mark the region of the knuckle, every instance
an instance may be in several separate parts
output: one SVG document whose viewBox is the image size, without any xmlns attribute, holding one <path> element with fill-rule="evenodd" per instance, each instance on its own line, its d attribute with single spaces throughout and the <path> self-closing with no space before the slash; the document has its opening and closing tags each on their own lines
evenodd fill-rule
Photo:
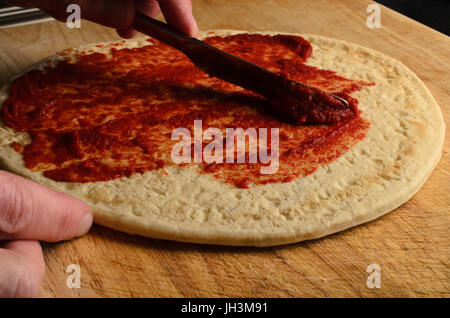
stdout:
<svg viewBox="0 0 450 318">
<path fill-rule="evenodd" d="M 21 297 L 36 297 L 39 295 L 40 285 L 45 273 L 45 267 L 31 260 L 28 260 L 21 255 L 14 254 L 7 250 L 0 250 L 0 259 L 2 259 L 2 279 L 0 279 L 0 297 L 4 298 Z"/>
<path fill-rule="evenodd" d="M 22 266 L 18 266 L 12 275 L 10 284 L 13 297 L 36 297 L 39 295 L 40 287 L 40 281 L 41 279 L 39 274 L 35 272 L 34 268 L 33 268 L 27 264 L 23 264 Z"/>
<path fill-rule="evenodd" d="M 23 200 L 23 189 L 13 176 L 0 176 L 0 231 L 9 234 L 13 234 L 22 230 L 27 223 L 28 217 L 28 213 L 25 213 L 25 209 Z"/>
</svg>

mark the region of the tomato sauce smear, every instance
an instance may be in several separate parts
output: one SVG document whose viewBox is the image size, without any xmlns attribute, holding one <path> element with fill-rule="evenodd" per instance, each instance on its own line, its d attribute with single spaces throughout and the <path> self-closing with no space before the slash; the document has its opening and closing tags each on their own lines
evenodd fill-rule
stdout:
<svg viewBox="0 0 450 318">
<path fill-rule="evenodd" d="M 76 61 L 67 59 L 41 70 L 33 70 L 16 79 L 12 84 L 10 96 L 2 109 L 2 120 L 6 125 L 31 136 L 31 143 L 24 145 L 14 143 L 14 149 L 23 155 L 26 167 L 34 171 L 43 171 L 45 176 L 56 181 L 73 182 L 85 182 L 106 181 L 176 165 L 171 158 L 172 147 L 179 141 L 170 139 L 174 128 L 183 127 L 189 129 L 194 143 L 194 120 L 202 120 L 203 131 L 210 127 L 219 128 L 225 137 L 225 128 L 268 128 L 279 128 L 279 170 L 273 174 L 261 174 L 261 167 L 269 164 L 259 163 L 186 163 L 182 166 L 194 166 L 199 173 L 209 174 L 232 186 L 247 188 L 253 185 L 290 181 L 312 173 L 320 166 L 329 164 L 365 137 L 370 123 L 361 117 L 357 100 L 349 95 L 372 83 L 344 78 L 332 71 L 319 69 L 305 63 L 312 53 L 311 44 L 300 36 L 239 34 L 225 37 L 213 36 L 204 40 L 210 44 L 289 78 L 347 99 L 354 116 L 331 125 L 296 125 L 270 111 L 264 98 L 254 93 L 201 72 L 183 54 L 160 42 L 150 39 L 144 47 L 118 49 L 112 45 L 110 54 L 84 52 L 76 54 Z M 204 139 L 203 144 L 207 145 L 210 141 Z"/>
</svg>

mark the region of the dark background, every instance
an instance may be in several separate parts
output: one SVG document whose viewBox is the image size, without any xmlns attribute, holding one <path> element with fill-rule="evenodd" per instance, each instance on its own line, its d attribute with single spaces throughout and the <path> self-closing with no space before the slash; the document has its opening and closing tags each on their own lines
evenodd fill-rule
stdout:
<svg viewBox="0 0 450 318">
<path fill-rule="evenodd" d="M 380 3 L 411 18 L 445 34 L 450 35 L 450 0 L 376 0 L 376 2 Z"/>
<path fill-rule="evenodd" d="M 376 0 L 380 3 L 411 18 L 445 34 L 450 35 L 450 0 Z M 5 1 L 0 0 L 0 8 L 6 6 Z"/>
</svg>

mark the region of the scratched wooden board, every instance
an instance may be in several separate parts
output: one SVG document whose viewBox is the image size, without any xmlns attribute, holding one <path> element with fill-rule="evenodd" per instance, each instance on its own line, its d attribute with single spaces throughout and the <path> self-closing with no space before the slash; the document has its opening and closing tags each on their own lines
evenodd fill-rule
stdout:
<svg viewBox="0 0 450 318">
<path fill-rule="evenodd" d="M 198 245 L 148 239 L 121 233 L 96 225 L 86 237 L 58 244 L 43 244 L 47 270 L 41 293 L 45 297 L 275 297 L 450 297 L 449 242 L 450 181 L 449 140 L 447 133 L 442 160 L 422 189 L 407 203 L 380 219 L 326 238 L 282 247 L 268 248 L 240 248 Z M 363 0 L 270 1 L 204 0 L 194 2 L 194 13 L 201 29 L 222 29 L 263 30 L 312 33 L 346 40 L 378 50 L 403 62 L 423 80 L 439 103 L 447 121 L 450 115 L 449 78 L 450 38 L 386 8 L 381 9 L 381 29 L 369 29 L 366 25 L 366 7 L 371 2 Z M 57 22 L 0 30 L 0 83 L 6 82 L 25 67 L 62 49 L 94 42 L 118 39 L 114 31 L 83 21 L 81 29 L 68 29 L 64 24 Z M 381 267 L 381 289 L 369 289 L 366 284 L 368 274 L 365 269 L 374 262 Z M 81 289 L 68 289 L 66 267 L 71 264 L 79 264 L 81 268 Z"/>
</svg>

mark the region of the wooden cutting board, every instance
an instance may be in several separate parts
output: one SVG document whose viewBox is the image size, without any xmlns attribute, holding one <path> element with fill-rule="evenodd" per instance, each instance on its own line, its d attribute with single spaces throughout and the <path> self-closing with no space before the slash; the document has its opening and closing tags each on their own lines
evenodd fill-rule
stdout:
<svg viewBox="0 0 450 318">
<path fill-rule="evenodd" d="M 42 287 L 42 297 L 294 297 L 413 297 L 450 297 L 449 242 L 450 184 L 449 138 L 447 133 L 442 160 L 422 189 L 408 202 L 389 214 L 375 221 L 323 239 L 275 248 L 239 248 L 197 245 L 149 239 L 127 235 L 96 225 L 87 236 L 68 242 L 53 244 L 43 244 L 48 269 Z M 423 80 L 439 103 L 447 121 L 450 117 L 449 77 L 450 71 L 450 38 L 382 6 L 380 30 L 366 27 L 368 1 L 364 0 L 285 0 L 281 1 L 199 0 L 194 2 L 194 13 L 201 29 L 223 29 L 262 30 L 311 33 L 342 39 L 375 49 L 402 61 Z M 64 24 L 57 22 L 0 30 L 0 83 L 4 83 L 27 66 L 62 49 L 94 42 L 118 39 L 114 31 L 83 21 L 81 29 L 68 29 Z M 78 264 L 81 269 L 81 289 L 69 289 L 66 285 L 68 274 L 65 269 L 71 264 Z M 369 289 L 366 284 L 368 264 L 378 264 L 381 269 L 381 288 Z"/>
</svg>

